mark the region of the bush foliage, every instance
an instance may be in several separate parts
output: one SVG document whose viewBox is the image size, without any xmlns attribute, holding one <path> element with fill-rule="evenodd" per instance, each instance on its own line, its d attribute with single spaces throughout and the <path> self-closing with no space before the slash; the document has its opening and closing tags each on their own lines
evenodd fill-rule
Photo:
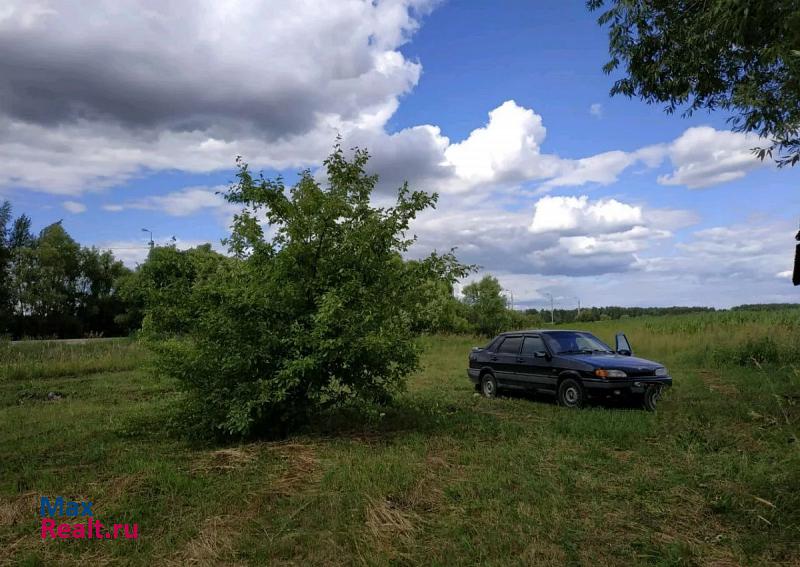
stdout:
<svg viewBox="0 0 800 567">
<path fill-rule="evenodd" d="M 288 192 L 281 178 L 273 180 L 253 176 L 245 163 L 238 162 L 238 182 L 226 194 L 227 200 L 244 208 L 235 218 L 228 243 L 230 258 L 207 249 L 184 252 L 162 248 L 141 272 L 147 305 L 143 333 L 157 354 L 159 369 L 179 380 L 191 396 L 205 425 L 223 434 L 242 435 L 273 429 L 282 430 L 322 409 L 349 401 L 385 402 L 403 387 L 405 377 L 418 366 L 418 355 L 413 337 L 431 314 L 424 312 L 419 289 L 451 291 L 453 282 L 468 271 L 452 254 L 434 254 L 421 261 L 404 261 L 401 255 L 415 240 L 405 234 L 415 214 L 435 204 L 437 196 L 400 187 L 394 207 L 377 208 L 370 201 L 378 177 L 365 173 L 369 154 L 358 149 L 350 160 L 338 145 L 326 161 L 327 184 L 326 188 L 307 170 Z"/>
</svg>

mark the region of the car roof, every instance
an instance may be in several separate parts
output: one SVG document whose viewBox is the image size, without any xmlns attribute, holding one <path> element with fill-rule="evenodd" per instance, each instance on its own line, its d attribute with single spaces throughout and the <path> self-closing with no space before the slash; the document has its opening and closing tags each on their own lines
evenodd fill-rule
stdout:
<svg viewBox="0 0 800 567">
<path fill-rule="evenodd" d="M 568 329 L 527 329 L 529 330 L 524 330 L 508 331 L 501 333 L 497 336 L 502 336 L 522 334 L 534 334 L 543 333 L 564 332 L 568 332 L 589 333 L 589 331 L 582 330 Z"/>
</svg>

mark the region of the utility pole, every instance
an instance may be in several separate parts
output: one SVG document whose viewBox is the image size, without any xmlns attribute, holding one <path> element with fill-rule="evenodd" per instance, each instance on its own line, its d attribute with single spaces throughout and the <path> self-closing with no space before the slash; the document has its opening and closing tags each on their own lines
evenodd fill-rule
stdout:
<svg viewBox="0 0 800 567">
<path fill-rule="evenodd" d="M 514 298 L 513 291 L 507 288 L 503 288 L 503 291 L 507 292 L 510 296 L 510 306 L 511 310 L 514 310 Z"/>
<path fill-rule="evenodd" d="M 154 249 L 154 244 L 153 235 L 152 231 L 146 228 L 141 228 L 142 232 L 148 232 L 150 236 L 149 245 L 152 251 L 153 247 Z"/>
<path fill-rule="evenodd" d="M 554 302 L 553 297 L 551 293 L 545 293 L 545 295 L 549 297 L 550 301 L 551 322 L 551 324 L 554 324 Z"/>
<path fill-rule="evenodd" d="M 581 302 L 580 298 L 576 296 L 575 298 L 577 301 L 577 317 L 578 321 L 580 319 L 581 309 Z"/>
</svg>

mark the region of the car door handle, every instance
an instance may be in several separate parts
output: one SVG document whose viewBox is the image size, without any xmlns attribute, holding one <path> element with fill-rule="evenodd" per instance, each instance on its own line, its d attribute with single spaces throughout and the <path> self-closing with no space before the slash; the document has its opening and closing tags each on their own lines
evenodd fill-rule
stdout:
<svg viewBox="0 0 800 567">
<path fill-rule="evenodd" d="M 498 359 L 498 357 L 497 356 L 493 356 L 489 359 L 492 361 L 497 361 Z"/>
<path fill-rule="evenodd" d="M 520 357 L 519 356 L 516 360 L 516 362 L 520 363 L 524 362 L 524 359 Z"/>
</svg>

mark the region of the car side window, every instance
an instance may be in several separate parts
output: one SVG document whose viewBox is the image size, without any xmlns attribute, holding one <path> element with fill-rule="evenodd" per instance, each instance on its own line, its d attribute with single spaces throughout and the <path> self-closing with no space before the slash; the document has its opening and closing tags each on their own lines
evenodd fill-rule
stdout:
<svg viewBox="0 0 800 567">
<path fill-rule="evenodd" d="M 547 352 L 543 341 L 541 337 L 525 336 L 522 348 L 521 355 L 526 356 L 533 356 L 537 352 Z"/>
<path fill-rule="evenodd" d="M 522 337 L 507 337 L 500 345 L 497 351 L 498 353 L 507 354 L 517 354 L 520 349 L 520 345 L 522 341 Z"/>
</svg>

